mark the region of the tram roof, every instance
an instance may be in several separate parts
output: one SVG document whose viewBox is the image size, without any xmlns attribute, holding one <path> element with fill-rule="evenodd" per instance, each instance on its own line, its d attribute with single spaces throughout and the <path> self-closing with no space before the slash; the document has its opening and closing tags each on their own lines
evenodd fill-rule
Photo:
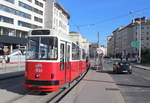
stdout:
<svg viewBox="0 0 150 103">
<path fill-rule="evenodd" d="M 29 37 L 41 37 L 41 36 L 45 37 L 50 36 L 54 36 L 59 38 L 63 40 L 70 41 L 68 42 L 73 42 L 77 44 L 77 43 L 81 46 L 78 40 L 77 40 L 66 34 L 66 35 L 61 34 L 56 32 L 55 30 L 51 29 L 32 29 L 34 30 L 30 30 L 29 33 Z M 43 31 L 41 30 L 45 31 L 43 30 L 47 31 L 45 30 L 50 31 L 49 34 L 45 35 L 46 34 L 41 35 L 42 32 L 39 31 Z M 41 33 L 37 35 L 34 34 L 33 36 L 32 33 L 34 31 L 38 31 Z"/>
</svg>

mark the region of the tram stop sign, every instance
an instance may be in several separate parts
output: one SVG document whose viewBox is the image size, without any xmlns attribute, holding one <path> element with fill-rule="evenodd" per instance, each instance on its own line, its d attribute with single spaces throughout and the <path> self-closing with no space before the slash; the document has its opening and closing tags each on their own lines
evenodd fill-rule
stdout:
<svg viewBox="0 0 150 103">
<path fill-rule="evenodd" d="M 136 41 L 132 41 L 134 42 L 131 42 L 131 47 L 139 47 L 140 43 Z"/>
</svg>

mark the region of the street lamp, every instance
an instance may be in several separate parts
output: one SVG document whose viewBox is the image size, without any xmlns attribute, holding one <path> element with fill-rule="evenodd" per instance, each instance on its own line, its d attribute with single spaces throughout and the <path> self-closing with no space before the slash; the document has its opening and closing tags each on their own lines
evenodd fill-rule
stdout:
<svg viewBox="0 0 150 103">
<path fill-rule="evenodd" d="M 142 21 L 140 17 L 139 28 L 139 56 L 140 60 L 139 58 L 139 63 L 141 63 L 141 48 L 142 44 L 141 46 L 142 43 L 141 38 L 141 34 L 142 28 L 141 30 L 142 25 Z"/>
<path fill-rule="evenodd" d="M 142 25 L 142 18 L 139 18 L 139 23 L 138 21 L 139 25 L 139 39 L 137 34 L 137 37 L 139 40 L 138 39 L 139 43 L 139 47 L 138 58 L 139 58 L 138 62 L 141 63 L 141 52 L 142 44 L 141 37 L 142 27 L 141 29 Z M 138 12 L 129 12 L 129 14 L 133 14 L 140 15 L 142 14 Z"/>
</svg>

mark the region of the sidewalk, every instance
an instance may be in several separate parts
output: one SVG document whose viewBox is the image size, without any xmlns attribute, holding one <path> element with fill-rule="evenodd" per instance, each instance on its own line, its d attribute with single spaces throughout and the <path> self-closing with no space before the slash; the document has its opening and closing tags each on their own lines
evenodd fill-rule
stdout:
<svg viewBox="0 0 150 103">
<path fill-rule="evenodd" d="M 118 87 L 117 87 L 115 83 L 109 74 L 105 73 L 103 73 L 97 72 L 93 70 L 89 70 L 89 72 L 87 74 L 76 87 L 72 89 L 72 91 L 67 94 L 59 103 L 125 103 L 123 98 L 120 92 Z"/>
<path fill-rule="evenodd" d="M 4 64 L 0 63 L 0 80 L 2 80 L 8 78 L 9 78 L 17 76 L 25 74 L 24 73 L 25 67 L 25 63 L 12 63 L 14 64 L 10 63 L 6 63 Z"/>
<path fill-rule="evenodd" d="M 150 70 L 150 65 L 143 65 L 137 64 L 133 64 L 134 67 L 143 69 L 148 70 Z"/>
</svg>

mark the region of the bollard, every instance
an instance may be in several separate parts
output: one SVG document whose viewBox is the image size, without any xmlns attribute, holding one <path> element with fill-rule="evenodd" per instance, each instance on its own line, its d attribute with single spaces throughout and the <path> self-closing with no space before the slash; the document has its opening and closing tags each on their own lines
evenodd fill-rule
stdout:
<svg viewBox="0 0 150 103">
<path fill-rule="evenodd" d="M 6 72 L 6 63 L 5 59 L 3 59 L 2 63 L 3 67 L 2 65 L 4 72 Z"/>
<path fill-rule="evenodd" d="M 19 68 L 21 68 L 20 63 L 21 65 L 21 57 L 22 56 L 18 55 L 18 71 L 22 70 Z"/>
</svg>

